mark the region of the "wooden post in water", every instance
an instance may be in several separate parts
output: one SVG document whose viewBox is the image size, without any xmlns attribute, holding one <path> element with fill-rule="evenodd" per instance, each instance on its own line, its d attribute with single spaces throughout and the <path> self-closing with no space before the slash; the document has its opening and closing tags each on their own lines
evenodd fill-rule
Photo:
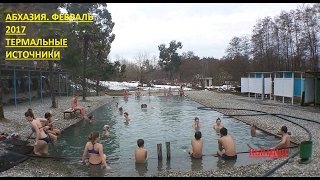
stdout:
<svg viewBox="0 0 320 180">
<path fill-rule="evenodd" d="M 162 143 L 158 144 L 157 143 L 157 148 L 158 160 L 162 160 Z"/>
<path fill-rule="evenodd" d="M 171 155 L 170 148 L 170 142 L 166 142 L 166 148 L 167 156 L 167 160 L 170 159 Z"/>
</svg>

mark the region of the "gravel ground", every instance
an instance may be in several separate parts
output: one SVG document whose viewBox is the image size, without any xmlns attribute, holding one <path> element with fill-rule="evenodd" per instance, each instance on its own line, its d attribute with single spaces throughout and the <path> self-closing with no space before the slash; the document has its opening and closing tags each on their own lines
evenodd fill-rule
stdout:
<svg viewBox="0 0 320 180">
<path fill-rule="evenodd" d="M 208 91 L 186 91 L 185 94 L 191 99 L 196 101 L 205 106 L 217 108 L 231 108 L 229 109 L 215 109 L 225 115 L 250 114 L 257 114 L 257 112 L 246 111 L 242 110 L 233 110 L 242 108 L 247 109 L 258 110 L 270 113 L 287 115 L 309 119 L 318 121 L 320 110 L 312 107 L 302 107 L 298 105 L 286 103 L 276 102 L 272 100 L 263 100 L 252 98 Z M 36 117 L 42 117 L 45 112 L 51 109 L 53 111 L 54 117 L 60 119 L 54 123 L 57 128 L 64 129 L 81 120 L 80 119 L 64 120 L 62 111 L 69 107 L 71 97 L 61 97 L 59 100 L 59 108 L 55 109 L 50 108 L 51 103 L 49 98 L 44 100 L 44 102 L 36 101 L 32 101 L 31 106 L 27 103 L 19 104 L 17 108 L 13 106 L 4 106 L 5 116 L 13 122 L 7 123 L 0 122 L 0 132 L 10 133 L 18 133 L 22 137 L 26 137 L 30 132 L 30 128 L 28 123 L 24 117 L 24 112 L 30 107 L 34 109 Z M 245 166 L 239 166 L 226 169 L 177 172 L 165 171 L 151 176 L 154 177 L 204 177 L 223 176 L 227 177 L 231 176 L 236 177 L 243 176 L 257 177 L 263 175 L 269 170 L 281 163 L 285 159 L 269 159 L 264 162 Z M 320 151 L 319 144 L 320 140 L 318 131 L 320 125 L 311 122 L 307 122 L 284 116 L 280 116 L 307 127 L 312 134 L 313 142 L 312 162 L 308 165 L 298 164 L 299 155 L 291 159 L 290 162 L 274 172 L 271 176 L 275 177 L 320 176 L 319 165 L 319 157 Z M 41 159 L 29 158 L 29 159 L 6 171 L 0 173 L 0 177 L 11 177 L 15 176 L 22 177 L 47 177 L 51 176 L 58 177 L 82 176 L 77 174 L 72 174 L 68 167 L 64 166 L 61 162 L 48 159 Z M 302 141 L 309 140 L 309 136 L 304 129 L 292 123 L 270 115 L 262 115 L 258 116 L 239 116 L 236 118 L 249 124 L 255 123 L 259 129 L 275 134 L 277 133 L 282 125 L 286 125 L 292 134 L 291 139 L 299 144 Z M 100 96 L 96 97 L 88 97 L 88 102 L 79 101 L 79 105 L 86 107 L 88 113 L 110 101 L 113 97 L 105 96 Z M 6 152 L 3 146 L 0 149 L 0 155 Z M 290 151 L 289 156 L 297 151 L 297 148 Z M 34 166 L 39 167 L 35 170 Z"/>
</svg>

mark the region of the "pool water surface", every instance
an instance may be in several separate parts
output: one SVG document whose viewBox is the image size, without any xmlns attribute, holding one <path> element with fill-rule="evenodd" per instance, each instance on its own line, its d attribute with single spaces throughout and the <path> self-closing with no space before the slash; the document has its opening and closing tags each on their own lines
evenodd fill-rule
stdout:
<svg viewBox="0 0 320 180">
<path fill-rule="evenodd" d="M 247 151 L 251 148 L 259 149 L 273 147 L 280 140 L 273 136 L 260 132 L 254 138 L 250 134 L 250 130 L 249 125 L 235 119 L 223 117 L 221 113 L 211 110 L 196 109 L 202 105 L 185 97 L 144 96 L 138 99 L 131 97 L 127 99 L 119 98 L 115 98 L 109 103 L 99 108 L 91 113 L 95 118 L 95 122 L 91 123 L 87 120 L 83 120 L 76 124 L 64 130 L 61 136 L 55 144 L 49 144 L 49 151 L 51 155 L 69 157 L 65 165 L 74 169 L 74 173 L 86 176 L 143 176 L 155 174 L 160 171 L 166 170 L 177 171 L 218 169 L 241 165 L 251 164 L 263 161 L 266 159 L 250 158 L 248 153 L 238 154 L 238 159 L 235 161 L 225 161 L 212 155 L 216 153 L 218 146 L 217 141 L 219 137 L 219 133 L 212 128 L 217 118 L 221 119 L 221 124 L 228 129 L 228 135 L 232 135 L 235 141 L 237 152 Z M 93 131 L 99 131 L 101 136 L 100 142 L 103 146 L 108 159 L 108 164 L 112 169 L 107 171 L 99 166 L 85 165 L 78 162 L 81 158 L 84 146 L 88 140 L 87 136 Z M 203 151 L 204 155 L 202 159 L 193 159 L 189 157 L 185 151 L 191 149 L 191 141 L 194 137 L 195 130 L 192 126 L 195 117 L 198 117 L 202 126 L 199 130 L 202 132 L 202 138 L 204 142 Z M 135 164 L 134 155 L 134 151 L 137 147 L 137 140 L 142 137 L 145 142 L 145 147 L 148 151 L 149 159 L 147 164 L 139 165 Z M 123 114 L 121 116 L 115 105 L 117 101 L 124 112 L 128 112 L 129 116 L 131 120 L 126 124 Z M 170 142 L 171 154 L 171 160 L 166 160 L 166 149 L 165 142 Z M 163 159 L 158 162 L 157 153 L 157 144 L 162 143 L 162 153 Z M 104 137 L 102 127 L 109 124 L 110 137 Z M 141 104 L 147 104 L 148 107 L 146 111 L 141 110 Z"/>
</svg>

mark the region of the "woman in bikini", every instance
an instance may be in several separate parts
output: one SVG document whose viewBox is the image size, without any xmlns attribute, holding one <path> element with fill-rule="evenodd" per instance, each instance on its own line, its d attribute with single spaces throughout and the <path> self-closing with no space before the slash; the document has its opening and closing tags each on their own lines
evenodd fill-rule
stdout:
<svg viewBox="0 0 320 180">
<path fill-rule="evenodd" d="M 84 149 L 82 158 L 82 162 L 84 162 L 86 157 L 87 153 L 89 154 L 89 160 L 88 160 L 91 165 L 98 165 L 102 164 L 108 169 L 112 169 L 107 165 L 106 160 L 106 156 L 103 152 L 103 148 L 102 144 L 98 143 L 100 140 L 100 136 L 99 132 L 93 132 L 89 134 L 88 138 L 90 141 L 91 142 L 87 142 Z"/>
<path fill-rule="evenodd" d="M 49 155 L 48 150 L 48 144 L 50 140 L 50 139 L 49 135 L 45 133 L 45 130 L 49 129 L 49 126 L 45 126 L 43 127 L 39 119 L 34 118 L 33 112 L 28 110 L 25 114 L 26 119 L 31 123 L 33 131 L 36 133 L 34 147 L 34 151 L 33 149 L 34 154 L 40 156 L 45 155 Z M 42 151 L 42 154 L 40 152 Z"/>
</svg>

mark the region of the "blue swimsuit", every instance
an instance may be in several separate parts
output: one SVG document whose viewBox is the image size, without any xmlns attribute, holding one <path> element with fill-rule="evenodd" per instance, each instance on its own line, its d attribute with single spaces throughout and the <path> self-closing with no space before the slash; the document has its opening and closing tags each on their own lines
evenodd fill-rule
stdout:
<svg viewBox="0 0 320 180">
<path fill-rule="evenodd" d="M 95 150 L 94 149 L 94 143 L 91 144 L 93 144 L 93 148 L 90 150 L 88 150 L 88 153 L 95 154 L 99 154 L 99 152 Z"/>
</svg>

